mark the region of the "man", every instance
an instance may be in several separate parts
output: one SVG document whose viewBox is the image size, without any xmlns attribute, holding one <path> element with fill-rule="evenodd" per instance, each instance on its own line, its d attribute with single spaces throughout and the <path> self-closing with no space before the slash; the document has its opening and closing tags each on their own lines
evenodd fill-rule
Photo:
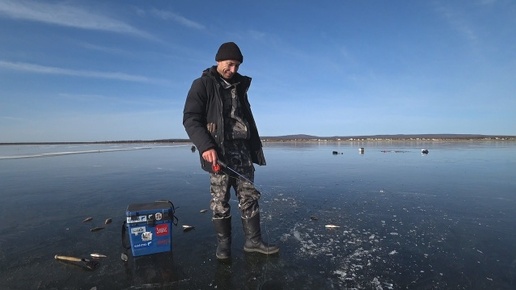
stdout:
<svg viewBox="0 0 516 290">
<path fill-rule="evenodd" d="M 249 104 L 247 93 L 252 78 L 241 75 L 237 72 L 243 60 L 243 56 L 238 46 L 232 42 L 222 43 L 215 57 L 217 65 L 207 69 L 203 72 L 201 77 L 193 81 L 186 100 L 183 113 L 183 124 L 190 139 L 198 149 L 201 156 L 201 167 L 210 173 L 210 192 L 212 197 L 210 207 L 213 213 L 212 219 L 217 235 L 218 244 L 216 254 L 217 259 L 228 259 L 231 254 L 231 230 L 230 189 L 234 188 L 238 200 L 245 237 L 244 251 L 261 253 L 266 255 L 277 253 L 279 248 L 262 241 L 260 226 L 260 217 L 258 201 L 260 194 L 254 185 L 254 163 L 261 165 L 266 164 L 258 131 Z M 216 170 L 219 165 L 219 160 L 224 164 L 221 171 Z"/>
</svg>

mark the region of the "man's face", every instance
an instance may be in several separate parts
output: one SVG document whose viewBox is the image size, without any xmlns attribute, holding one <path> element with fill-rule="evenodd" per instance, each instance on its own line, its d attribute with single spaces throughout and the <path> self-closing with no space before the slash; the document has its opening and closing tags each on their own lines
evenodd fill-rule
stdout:
<svg viewBox="0 0 516 290">
<path fill-rule="evenodd" d="M 217 71 L 223 78 L 228 80 L 232 78 L 235 73 L 237 72 L 240 65 L 240 62 L 235 60 L 226 60 L 222 61 L 218 61 L 217 64 Z"/>
</svg>

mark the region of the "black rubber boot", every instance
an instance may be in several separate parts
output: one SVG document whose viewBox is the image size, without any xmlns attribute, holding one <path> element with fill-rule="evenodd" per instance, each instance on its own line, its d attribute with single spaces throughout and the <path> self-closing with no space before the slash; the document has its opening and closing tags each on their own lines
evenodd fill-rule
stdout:
<svg viewBox="0 0 516 290">
<path fill-rule="evenodd" d="M 216 251 L 216 257 L 219 259 L 226 259 L 230 258 L 231 254 L 231 215 L 230 217 L 217 219 L 213 218 L 212 220 L 217 234 L 217 238 L 218 244 Z"/>
<path fill-rule="evenodd" d="M 243 229 L 245 234 L 244 252 L 256 252 L 261 253 L 266 255 L 273 254 L 279 252 L 279 248 L 276 246 L 267 244 L 267 243 L 262 241 L 261 235 L 260 222 L 260 214 L 258 213 L 253 217 L 246 219 L 242 218 Z"/>
</svg>

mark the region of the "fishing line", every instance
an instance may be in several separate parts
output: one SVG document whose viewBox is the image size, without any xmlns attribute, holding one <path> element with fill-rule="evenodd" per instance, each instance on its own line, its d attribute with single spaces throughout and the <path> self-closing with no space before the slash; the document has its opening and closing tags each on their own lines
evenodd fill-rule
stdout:
<svg viewBox="0 0 516 290">
<path fill-rule="evenodd" d="M 219 160 L 218 159 L 216 164 L 212 166 L 212 170 L 217 173 L 222 171 L 222 170 L 221 166 L 225 168 L 236 175 L 236 176 L 253 185 L 256 189 L 260 189 L 259 192 L 263 192 L 262 187 L 257 185 L 252 181 L 248 178 L 229 166 L 223 162 Z M 269 258 L 269 254 L 267 254 L 264 275 L 264 284 L 266 281 L 266 275 L 268 271 Z M 267 239 L 268 242 L 269 240 L 269 231 L 266 222 L 263 222 Z M 237 178 L 230 175 L 232 174 L 228 174 L 229 177 L 235 178 Z M 263 240 L 262 238 L 262 242 L 263 244 Z"/>
</svg>

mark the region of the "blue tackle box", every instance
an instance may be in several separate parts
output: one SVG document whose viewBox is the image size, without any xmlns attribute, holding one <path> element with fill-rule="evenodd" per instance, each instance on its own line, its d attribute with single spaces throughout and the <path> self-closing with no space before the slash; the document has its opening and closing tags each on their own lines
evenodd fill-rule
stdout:
<svg viewBox="0 0 516 290">
<path fill-rule="evenodd" d="M 164 252 L 172 251 L 172 224 L 177 225 L 177 219 L 174 215 L 175 210 L 173 204 L 169 201 L 158 201 L 149 203 L 138 203 L 128 205 L 126 212 L 127 219 L 126 220 L 127 233 L 129 237 L 133 257 Z"/>
</svg>

